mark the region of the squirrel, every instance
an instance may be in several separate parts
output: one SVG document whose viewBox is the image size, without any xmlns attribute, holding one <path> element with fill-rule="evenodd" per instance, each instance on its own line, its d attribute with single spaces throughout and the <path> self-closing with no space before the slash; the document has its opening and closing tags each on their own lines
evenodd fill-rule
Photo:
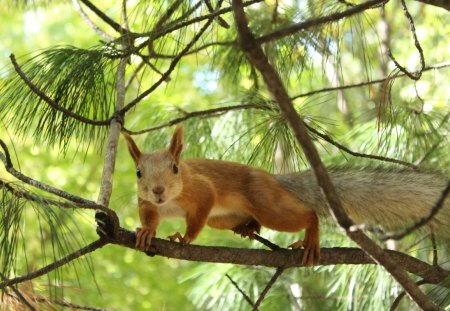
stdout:
<svg viewBox="0 0 450 311">
<path fill-rule="evenodd" d="M 205 225 L 219 229 L 230 229 L 244 237 L 254 238 L 263 226 L 277 231 L 296 232 L 305 229 L 304 239 L 290 244 L 292 248 L 305 248 L 301 264 L 312 265 L 320 260 L 319 217 L 328 214 L 328 206 L 312 171 L 281 175 L 273 175 L 263 170 L 238 163 L 219 160 L 201 159 L 180 160 L 183 147 L 183 126 L 178 126 L 175 130 L 168 148 L 148 153 L 142 153 L 130 135 L 123 133 L 129 151 L 135 163 L 137 172 L 139 214 L 142 227 L 137 230 L 136 247 L 142 250 L 147 250 L 162 218 L 173 216 L 185 217 L 187 225 L 184 236 L 178 232 L 168 237 L 172 241 L 178 241 L 184 244 L 193 242 Z M 381 227 L 391 230 L 406 226 L 427 215 L 445 187 L 445 179 L 433 173 L 427 173 L 400 171 L 384 172 L 344 169 L 331 169 L 329 172 L 345 210 L 355 223 Z M 450 232 L 450 200 L 446 200 L 442 209 L 429 224 L 432 228 Z"/>
</svg>

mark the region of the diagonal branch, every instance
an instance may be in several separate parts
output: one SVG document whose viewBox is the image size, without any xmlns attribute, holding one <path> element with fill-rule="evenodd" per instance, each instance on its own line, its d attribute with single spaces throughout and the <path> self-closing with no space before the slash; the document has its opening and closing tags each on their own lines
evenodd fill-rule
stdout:
<svg viewBox="0 0 450 311">
<path fill-rule="evenodd" d="M 269 62 L 261 47 L 250 31 L 241 0 L 233 0 L 234 15 L 239 35 L 239 44 L 249 60 L 261 73 L 268 89 L 278 104 L 286 120 L 291 127 L 306 156 L 312 167 L 317 178 L 319 185 L 322 189 L 330 206 L 332 214 L 338 223 L 345 231 L 350 238 L 354 241 L 368 254 L 376 261 L 384 267 L 403 287 L 410 296 L 421 308 L 429 310 L 440 310 L 420 289 L 408 276 L 405 271 L 375 243 L 360 230 L 352 230 L 353 223 L 343 208 L 336 191 L 313 143 L 308 135 L 304 122 L 297 114 L 290 98 L 279 75 Z M 374 5 L 374 1 L 369 1 Z"/>
<path fill-rule="evenodd" d="M 126 34 L 131 32 L 121 26 L 116 22 L 107 16 L 103 11 L 96 7 L 93 3 L 88 0 L 79 0 L 84 4 L 93 12 L 106 23 L 116 31 L 122 34 Z"/>
<path fill-rule="evenodd" d="M 272 287 L 276 281 L 281 275 L 285 270 L 285 268 L 280 268 L 279 266 L 276 270 L 276 271 L 263 290 L 255 303 L 253 307 L 253 310 L 256 311 L 258 310 L 260 305 L 265 298 L 268 292 Z"/>
<path fill-rule="evenodd" d="M 320 17 L 313 18 L 300 23 L 298 23 L 288 27 L 274 31 L 271 33 L 267 34 L 255 39 L 256 43 L 261 44 L 276 40 L 286 36 L 291 35 L 299 31 L 307 29 L 311 27 L 315 27 L 326 23 L 335 22 L 347 17 L 355 15 L 367 10 L 388 2 L 390 0 L 371 0 L 364 3 L 357 5 L 353 6 L 347 10 L 340 12 Z"/>
<path fill-rule="evenodd" d="M 108 243 L 108 241 L 104 239 L 99 239 L 76 251 L 67 256 L 48 265 L 40 269 L 26 275 L 3 281 L 0 284 L 0 289 L 20 283 L 31 280 L 43 275 L 47 274 L 52 271 L 62 266 L 67 264 L 72 261 L 96 250 L 102 247 Z"/>
<path fill-rule="evenodd" d="M 198 32 L 191 41 L 186 46 L 171 62 L 168 69 L 164 73 L 160 79 L 149 88 L 138 96 L 133 100 L 127 104 L 124 108 L 117 112 L 120 114 L 124 114 L 136 105 L 143 99 L 150 94 L 155 90 L 165 81 L 170 77 L 170 75 L 176 67 L 178 63 L 182 58 L 201 37 L 205 31 L 209 28 L 213 20 L 211 17 L 205 24 Z"/>
<path fill-rule="evenodd" d="M 9 157 L 9 152 L 7 147 L 5 143 L 0 139 L 0 145 L 3 149 L 5 153 L 0 152 L 0 159 L 4 164 L 7 171 L 12 175 L 18 179 L 32 186 L 45 191 L 53 194 L 90 209 L 100 209 L 109 213 L 113 211 L 103 206 L 99 205 L 92 201 L 88 200 L 82 198 L 68 193 L 49 185 L 43 183 L 33 179 L 27 176 L 16 170 L 13 166 Z"/>
</svg>

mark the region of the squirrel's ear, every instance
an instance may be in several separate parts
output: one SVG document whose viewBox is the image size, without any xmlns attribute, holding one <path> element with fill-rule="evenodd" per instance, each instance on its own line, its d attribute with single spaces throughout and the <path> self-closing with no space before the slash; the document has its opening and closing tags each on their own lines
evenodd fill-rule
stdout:
<svg viewBox="0 0 450 311">
<path fill-rule="evenodd" d="M 130 135 L 124 132 L 122 133 L 126 141 L 128 149 L 129 152 L 136 164 L 137 164 L 141 155 L 141 153 L 139 149 Z"/>
<path fill-rule="evenodd" d="M 172 137 L 171 142 L 169 147 L 169 151 L 173 156 L 174 157 L 176 162 L 178 163 L 180 159 L 180 157 L 183 147 L 183 126 L 179 125 L 180 126 L 177 126 Z"/>
</svg>

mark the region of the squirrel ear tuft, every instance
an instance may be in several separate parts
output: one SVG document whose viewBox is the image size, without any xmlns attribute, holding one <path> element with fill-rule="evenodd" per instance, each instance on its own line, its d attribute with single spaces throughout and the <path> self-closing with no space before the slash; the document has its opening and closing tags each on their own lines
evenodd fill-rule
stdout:
<svg viewBox="0 0 450 311">
<path fill-rule="evenodd" d="M 180 157 L 183 147 L 183 126 L 179 125 L 180 126 L 177 126 L 172 137 L 171 142 L 169 147 L 169 151 L 173 156 L 174 157 L 176 162 L 178 163 L 180 159 Z"/>
<path fill-rule="evenodd" d="M 122 132 L 123 135 L 126 141 L 128 149 L 129 152 L 136 164 L 137 164 L 140 158 L 141 154 L 141 152 L 134 141 L 130 135 L 124 132 Z"/>
</svg>

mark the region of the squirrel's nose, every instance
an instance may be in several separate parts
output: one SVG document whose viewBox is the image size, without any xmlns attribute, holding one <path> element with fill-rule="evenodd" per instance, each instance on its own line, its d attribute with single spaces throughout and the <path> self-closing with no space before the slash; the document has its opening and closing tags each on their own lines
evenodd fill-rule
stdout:
<svg viewBox="0 0 450 311">
<path fill-rule="evenodd" d="M 162 194 L 165 190 L 166 189 L 162 186 L 157 186 L 153 188 L 152 187 L 152 191 L 155 195 L 159 195 Z"/>
</svg>

